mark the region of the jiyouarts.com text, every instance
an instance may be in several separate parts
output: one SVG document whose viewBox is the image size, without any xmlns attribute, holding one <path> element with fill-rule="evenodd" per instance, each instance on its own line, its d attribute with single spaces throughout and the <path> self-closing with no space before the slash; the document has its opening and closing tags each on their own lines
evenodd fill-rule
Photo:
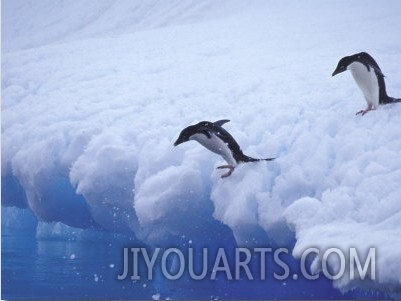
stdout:
<svg viewBox="0 0 401 301">
<path fill-rule="evenodd" d="M 322 275 L 333 280 L 339 279 L 345 275 L 352 280 L 356 278 L 363 280 L 367 278 L 374 281 L 376 272 L 376 248 L 371 248 L 365 252 L 363 257 L 358 253 L 356 248 L 351 248 L 345 252 L 338 248 L 329 248 L 323 251 L 316 248 L 309 248 L 304 251 L 297 262 L 297 267 L 287 261 L 291 254 L 287 248 L 238 248 L 228 251 L 222 247 L 212 252 L 207 248 L 199 249 L 189 248 L 183 250 L 176 248 L 170 248 L 166 249 L 156 248 L 151 251 L 145 248 L 136 247 L 132 248 L 123 248 L 123 261 L 120 274 L 117 275 L 118 280 L 152 280 L 157 270 L 166 278 L 170 280 L 177 280 L 186 275 L 195 280 L 209 279 L 214 280 L 221 276 L 229 280 L 237 280 L 246 278 L 250 280 L 258 279 L 263 280 L 272 277 L 277 280 L 285 280 L 289 278 L 296 280 L 300 277 L 310 280 L 316 280 Z M 314 273 L 309 267 L 314 260 Z"/>
</svg>

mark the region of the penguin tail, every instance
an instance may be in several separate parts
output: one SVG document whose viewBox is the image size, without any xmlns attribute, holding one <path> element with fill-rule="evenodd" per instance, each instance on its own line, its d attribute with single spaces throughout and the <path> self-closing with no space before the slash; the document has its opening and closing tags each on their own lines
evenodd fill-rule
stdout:
<svg viewBox="0 0 401 301">
<path fill-rule="evenodd" d="M 262 158 L 264 159 L 260 159 L 258 160 L 265 161 L 272 161 L 276 159 L 277 158 Z"/>
<path fill-rule="evenodd" d="M 392 100 L 391 103 L 400 103 L 401 102 L 401 98 L 395 98 L 391 97 Z"/>
<path fill-rule="evenodd" d="M 238 160 L 238 161 L 246 163 L 248 162 L 252 162 L 267 161 L 271 161 L 275 159 L 276 158 L 265 158 L 259 159 L 261 158 L 255 158 L 244 155 Z"/>
<path fill-rule="evenodd" d="M 387 97 L 384 102 L 383 104 L 388 104 L 397 103 L 401 103 L 401 98 Z"/>
</svg>

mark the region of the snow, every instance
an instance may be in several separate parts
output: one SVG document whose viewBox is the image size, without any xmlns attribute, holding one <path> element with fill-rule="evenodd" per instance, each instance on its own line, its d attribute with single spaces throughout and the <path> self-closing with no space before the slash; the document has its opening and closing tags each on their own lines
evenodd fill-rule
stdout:
<svg viewBox="0 0 401 301">
<path fill-rule="evenodd" d="M 400 28 L 401 4 L 397 1 L 329 1 L 322 5 L 316 0 L 301 1 L 222 1 L 203 0 L 199 1 L 104 1 L 62 2 L 62 7 L 50 0 L 34 1 L 2 1 L 2 210 L 13 214 L 2 214 L 2 223 L 7 226 L 25 214 L 18 214 L 12 206 L 30 209 L 39 221 L 37 225 L 28 217 L 29 226 L 36 227 L 38 236 L 61 231 L 68 226 L 84 229 L 91 226 L 121 233 L 131 233 L 149 244 L 167 244 L 176 237 L 188 236 L 191 240 L 230 228 L 238 244 L 247 246 L 269 242 L 289 247 L 296 238 L 293 256 L 300 257 L 303 250 L 312 246 L 324 250 L 330 247 L 344 249 L 354 246 L 364 250 L 373 246 L 377 248 L 377 278 L 368 283 L 368 288 L 397 293 L 401 285 L 400 243 L 401 227 L 401 171 L 400 142 L 401 105 L 387 105 L 362 117 L 353 114 L 367 105 L 350 74 L 345 73 L 332 78 L 331 74 L 340 58 L 361 51 L 368 51 L 378 62 L 386 77 L 388 95 L 401 96 L 400 56 L 401 52 Z M 224 127 L 236 138 L 246 154 L 255 157 L 278 157 L 274 162 L 251 163 L 239 166 L 229 178 L 221 179 L 220 158 L 192 141 L 173 148 L 173 143 L 185 126 L 204 120 L 215 121 L 221 119 L 231 119 Z M 367 283 L 361 281 L 342 278 L 333 283 L 344 292 Z"/>
</svg>

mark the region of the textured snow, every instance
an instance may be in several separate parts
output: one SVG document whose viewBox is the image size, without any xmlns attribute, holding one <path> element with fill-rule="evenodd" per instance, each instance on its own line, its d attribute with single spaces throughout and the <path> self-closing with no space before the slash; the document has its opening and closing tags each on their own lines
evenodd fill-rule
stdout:
<svg viewBox="0 0 401 301">
<path fill-rule="evenodd" d="M 91 226 L 112 231 L 133 234 L 147 243 L 167 244 L 176 237 L 204 237 L 230 228 L 239 245 L 275 243 L 281 246 L 291 246 L 295 236 L 294 256 L 299 257 L 306 248 L 356 247 L 363 252 L 372 246 L 377 248 L 377 281 L 353 281 L 343 278 L 333 282 L 344 291 L 360 286 L 396 293 L 401 288 L 401 155 L 401 105 L 387 105 L 362 117 L 353 114 L 367 105 L 350 74 L 344 73 L 333 78 L 331 74 L 340 58 L 361 51 L 367 51 L 377 60 L 386 77 L 388 95 L 401 97 L 401 4 L 397 1 L 328 1 L 323 5 L 318 1 L 240 1 L 129 1 L 78 1 L 68 2 L 7 0 L 2 2 L 2 224 L 9 225 L 27 217 L 28 226 L 35 227 L 38 237 L 66 229 L 66 225 L 83 229 Z M 173 142 L 184 127 L 203 120 L 215 121 L 224 118 L 232 120 L 224 126 L 237 140 L 246 154 L 255 157 L 278 157 L 274 162 L 251 163 L 239 166 L 229 178 L 220 179 L 221 171 L 216 168 L 223 160 L 193 141 L 173 148 Z M 19 213 L 10 207 L 28 208 Z M 34 223 L 29 209 L 40 223 Z"/>
</svg>

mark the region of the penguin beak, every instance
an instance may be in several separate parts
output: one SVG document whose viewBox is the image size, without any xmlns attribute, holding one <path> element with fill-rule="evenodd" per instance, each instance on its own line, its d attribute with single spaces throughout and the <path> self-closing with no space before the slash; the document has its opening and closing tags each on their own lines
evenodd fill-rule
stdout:
<svg viewBox="0 0 401 301">
<path fill-rule="evenodd" d="M 332 76 L 334 76 L 340 73 L 341 71 L 340 72 L 337 68 L 332 74 Z"/>
<path fill-rule="evenodd" d="M 342 67 L 337 67 L 332 74 L 332 76 L 334 76 L 347 70 L 346 68 Z"/>
<path fill-rule="evenodd" d="M 183 143 L 189 141 L 190 135 L 188 133 L 188 128 L 184 128 L 186 129 L 182 130 L 178 137 L 178 139 L 174 142 L 174 146 L 178 146 L 178 145 Z"/>
<path fill-rule="evenodd" d="M 178 146 L 178 145 L 183 143 L 187 141 L 181 137 L 180 137 L 175 141 L 174 146 Z"/>
</svg>

